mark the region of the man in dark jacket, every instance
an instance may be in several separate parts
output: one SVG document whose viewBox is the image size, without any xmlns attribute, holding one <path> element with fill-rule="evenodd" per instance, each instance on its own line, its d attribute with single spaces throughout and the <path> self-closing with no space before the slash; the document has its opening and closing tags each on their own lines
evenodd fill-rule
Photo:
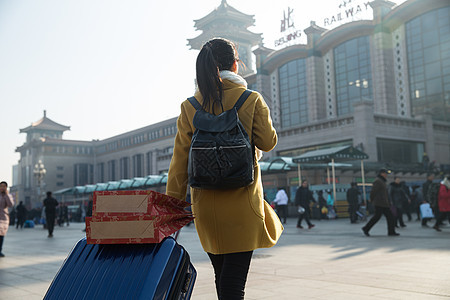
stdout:
<svg viewBox="0 0 450 300">
<path fill-rule="evenodd" d="M 314 201 L 313 195 L 311 191 L 309 189 L 308 184 L 309 183 L 305 180 L 302 181 L 302 186 L 297 189 L 295 197 L 295 203 L 297 207 L 301 207 L 300 206 L 304 208 L 304 212 L 299 214 L 299 216 L 297 224 L 297 228 L 304 228 L 300 225 L 304 217 L 306 219 L 305 220 L 308 225 L 308 229 L 312 229 L 315 225 L 310 222 L 310 201 Z"/>
<path fill-rule="evenodd" d="M 19 205 L 16 207 L 16 211 L 17 221 L 16 229 L 17 229 L 20 227 L 21 230 L 23 228 L 26 217 L 27 211 L 24 205 L 23 206 L 23 201 L 20 201 Z"/>
<path fill-rule="evenodd" d="M 408 196 L 405 191 L 404 188 L 401 183 L 400 178 L 396 177 L 394 177 L 394 181 L 390 185 L 389 191 L 389 195 L 393 205 L 394 206 L 396 211 L 396 215 L 394 216 L 395 222 L 394 222 L 396 227 L 400 226 L 402 227 L 406 227 L 406 224 L 404 222 L 403 217 L 403 213 L 405 213 L 404 206 L 405 208 L 405 202 L 406 202 L 410 201 Z"/>
<path fill-rule="evenodd" d="M 376 180 L 373 183 L 372 189 L 370 195 L 370 200 L 374 206 L 375 212 L 373 216 L 369 221 L 362 229 L 362 230 L 366 236 L 370 236 L 369 232 L 372 227 L 378 222 L 382 214 L 386 217 L 387 221 L 388 231 L 388 236 L 398 236 L 399 234 L 395 232 L 394 219 L 390 209 L 390 204 L 388 196 L 388 191 L 386 183 L 388 174 L 391 172 L 384 168 L 379 170 Z"/>
<path fill-rule="evenodd" d="M 53 237 L 53 233 L 56 215 L 56 208 L 58 205 L 58 203 L 56 199 L 52 197 L 52 193 L 51 192 L 47 192 L 47 197 L 44 201 L 45 212 L 46 216 L 46 220 L 48 232 L 48 237 Z"/>
<path fill-rule="evenodd" d="M 352 188 L 348 189 L 346 196 L 349 207 L 348 208 L 349 213 L 350 217 L 350 222 L 352 223 L 356 223 L 357 221 L 357 213 L 359 206 L 359 197 L 360 193 L 357 187 L 357 183 L 356 182 L 352 182 L 350 187 Z"/>
<path fill-rule="evenodd" d="M 428 197 L 428 190 L 430 186 L 433 182 L 434 178 L 434 174 L 431 173 L 427 175 L 427 179 L 426 180 L 423 184 L 422 186 L 422 190 L 423 200 L 426 202 L 431 203 L 431 202 Z"/>
</svg>

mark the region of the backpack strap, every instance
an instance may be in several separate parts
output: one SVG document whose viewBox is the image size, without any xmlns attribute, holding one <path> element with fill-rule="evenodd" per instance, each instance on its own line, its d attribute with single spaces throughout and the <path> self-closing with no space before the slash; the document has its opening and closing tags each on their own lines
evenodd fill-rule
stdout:
<svg viewBox="0 0 450 300">
<path fill-rule="evenodd" d="M 191 97 L 189 98 L 188 99 L 188 100 L 193 106 L 197 111 L 200 110 L 202 110 L 202 107 L 195 97 Z"/>
<path fill-rule="evenodd" d="M 247 89 L 247 90 L 243 92 L 243 93 L 238 100 L 234 106 L 236 108 L 237 112 L 252 92 L 252 91 Z"/>
<path fill-rule="evenodd" d="M 247 89 L 247 90 L 243 92 L 243 93 L 237 101 L 234 106 L 238 111 L 240 108 L 252 92 L 252 91 Z M 196 110 L 202 110 L 202 107 L 198 101 L 195 97 L 191 97 L 187 99 L 193 106 Z"/>
</svg>

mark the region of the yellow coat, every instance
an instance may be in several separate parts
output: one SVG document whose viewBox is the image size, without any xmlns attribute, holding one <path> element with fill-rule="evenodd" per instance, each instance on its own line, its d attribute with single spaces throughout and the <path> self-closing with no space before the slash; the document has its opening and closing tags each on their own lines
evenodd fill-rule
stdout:
<svg viewBox="0 0 450 300">
<path fill-rule="evenodd" d="M 231 190 L 203 190 L 191 188 L 191 194 L 192 210 L 195 217 L 195 225 L 202 245 L 205 251 L 214 254 L 222 254 L 249 251 L 259 248 L 267 248 L 275 245 L 282 232 L 283 227 L 276 214 L 263 198 L 263 190 L 259 165 L 255 163 L 255 180 L 252 185 L 242 188 Z M 195 130 L 192 121 L 196 110 L 187 99 L 181 105 L 181 112 L 177 121 L 177 131 L 172 158 L 169 170 L 166 193 L 171 196 L 181 199 L 185 199 L 188 180 L 188 156 L 191 138 Z M 277 142 L 277 134 L 272 125 L 268 106 L 259 93 L 253 92 L 248 98 L 238 112 L 240 120 L 257 148 L 266 152 L 272 150 Z M 224 79 L 224 92 L 223 102 L 224 110 L 231 109 L 241 94 L 245 91 L 245 87 Z M 197 90 L 195 97 L 201 104 L 203 100 L 201 95 Z M 221 108 L 216 107 L 214 110 L 216 114 L 221 113 Z"/>
</svg>

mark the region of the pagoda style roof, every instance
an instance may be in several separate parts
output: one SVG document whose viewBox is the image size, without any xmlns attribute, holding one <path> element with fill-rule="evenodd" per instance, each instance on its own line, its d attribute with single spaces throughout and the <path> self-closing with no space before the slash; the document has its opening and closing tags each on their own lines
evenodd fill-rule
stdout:
<svg viewBox="0 0 450 300">
<path fill-rule="evenodd" d="M 225 1 L 227 0 L 222 0 L 221 5 L 201 19 L 194 20 L 196 29 L 202 30 L 209 26 L 211 23 L 215 23 L 219 20 L 224 20 L 228 21 L 232 20 L 242 24 L 246 28 L 254 25 L 255 20 L 253 15 L 244 14 L 231 6 Z"/>
<path fill-rule="evenodd" d="M 205 42 L 214 37 L 218 36 L 229 39 L 236 43 L 243 42 L 252 44 L 252 46 L 257 45 L 262 41 L 262 34 L 257 34 L 249 31 L 247 28 L 254 25 L 255 22 L 254 15 L 245 14 L 237 10 L 228 4 L 226 0 L 222 0 L 221 5 L 201 19 L 194 20 L 195 24 L 194 27 L 198 30 L 202 30 L 203 33 L 192 39 L 188 39 L 191 49 L 195 49 L 199 50 Z"/>
<path fill-rule="evenodd" d="M 55 122 L 50 119 L 46 116 L 46 112 L 44 109 L 44 116 L 39 120 L 33 123 L 29 126 L 20 130 L 20 133 L 27 133 L 31 131 L 37 130 L 48 131 L 58 131 L 62 132 L 68 130 L 70 130 L 70 126 L 66 126 Z"/>
</svg>

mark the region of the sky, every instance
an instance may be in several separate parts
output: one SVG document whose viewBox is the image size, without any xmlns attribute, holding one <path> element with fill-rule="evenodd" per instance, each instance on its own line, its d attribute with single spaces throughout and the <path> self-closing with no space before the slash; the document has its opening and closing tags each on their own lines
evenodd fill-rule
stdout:
<svg viewBox="0 0 450 300">
<path fill-rule="evenodd" d="M 2 142 L 0 146 L 0 181 L 12 182 L 12 166 L 18 163 L 20 155 L 14 150 L 25 143 L 26 134 L 18 132 L 41 118 L 45 109 L 49 118 L 56 122 L 70 127 L 70 131 L 65 132 L 63 138 L 71 140 L 84 140 L 103 139 L 178 116 L 181 102 L 194 94 L 195 62 L 198 51 L 189 48 L 187 39 L 196 37 L 202 33 L 194 28 L 194 20 L 202 18 L 220 5 L 221 0 L 181 0 L 165 1 L 143 0 L 0 0 L 0 113 Z M 288 6 L 291 10 L 291 30 L 301 30 L 300 38 L 295 42 L 306 43 L 306 37 L 302 30 L 308 27 L 311 21 L 315 21 L 317 25 L 331 29 L 353 19 L 348 17 L 338 22 L 338 13 L 345 17 L 345 8 L 361 9 L 354 19 L 371 19 L 371 9 L 366 7 L 363 0 L 323 0 L 319 1 L 277 0 L 227 0 L 228 4 L 245 14 L 254 15 L 255 25 L 247 29 L 255 33 L 262 33 L 265 47 L 277 49 L 284 46 L 275 47 L 275 41 L 287 33 L 280 32 L 281 21 L 288 12 Z M 399 5 L 403 0 L 393 1 Z"/>
</svg>

